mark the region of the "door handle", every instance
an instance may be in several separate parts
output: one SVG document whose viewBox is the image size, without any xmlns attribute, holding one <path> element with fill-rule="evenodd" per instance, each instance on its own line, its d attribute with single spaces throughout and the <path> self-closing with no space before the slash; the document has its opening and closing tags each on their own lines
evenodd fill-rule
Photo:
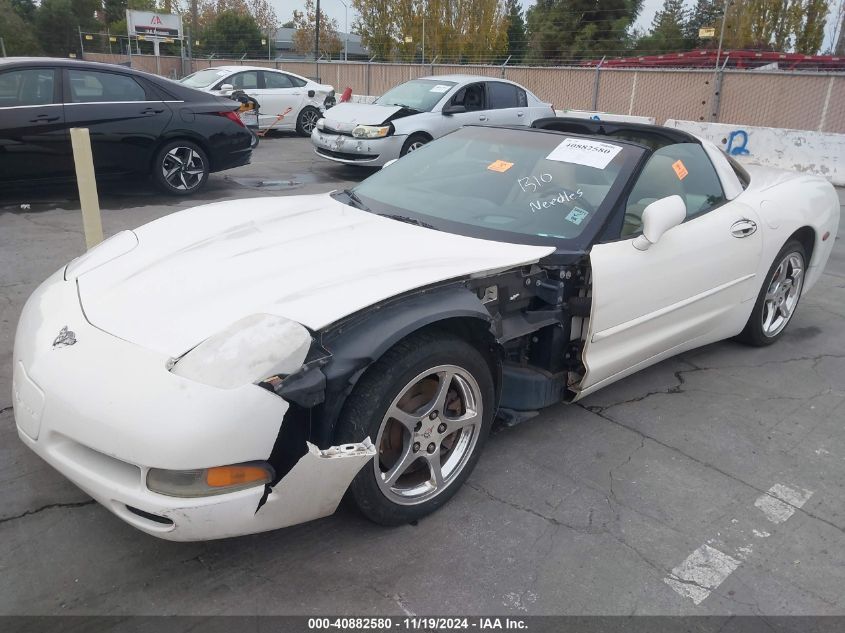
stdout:
<svg viewBox="0 0 845 633">
<path fill-rule="evenodd" d="M 164 111 L 163 109 L 147 108 L 145 110 L 141 111 L 141 114 L 149 115 L 162 113 Z"/>
<path fill-rule="evenodd" d="M 483 115 L 480 115 L 479 118 L 480 121 L 486 121 L 488 120 L 487 116 Z"/>
<path fill-rule="evenodd" d="M 757 224 L 751 220 L 745 219 L 738 220 L 732 225 L 730 230 L 732 236 L 739 238 L 747 237 L 755 233 L 757 229 Z"/>
<path fill-rule="evenodd" d="M 45 114 L 41 114 L 35 118 L 30 120 L 30 122 L 35 123 L 43 123 L 55 121 L 59 119 L 59 116 L 52 116 Z"/>
<path fill-rule="evenodd" d="M 519 117 L 523 117 L 525 113 L 521 111 L 517 113 L 518 118 Z"/>
</svg>

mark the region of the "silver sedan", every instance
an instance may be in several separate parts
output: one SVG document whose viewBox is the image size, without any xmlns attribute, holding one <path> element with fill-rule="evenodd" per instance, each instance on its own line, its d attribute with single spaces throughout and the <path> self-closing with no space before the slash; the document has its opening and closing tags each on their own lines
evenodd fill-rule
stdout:
<svg viewBox="0 0 845 633">
<path fill-rule="evenodd" d="M 518 84 L 505 80 L 473 75 L 439 75 L 412 80 L 394 87 L 371 104 L 357 103 L 342 103 L 328 110 L 324 118 L 319 121 L 311 136 L 317 154 L 329 160 L 343 163 L 379 166 L 413 151 L 428 142 L 467 124 L 531 125 L 535 119 L 556 115 L 552 105 L 541 101 L 538 97 Z"/>
</svg>

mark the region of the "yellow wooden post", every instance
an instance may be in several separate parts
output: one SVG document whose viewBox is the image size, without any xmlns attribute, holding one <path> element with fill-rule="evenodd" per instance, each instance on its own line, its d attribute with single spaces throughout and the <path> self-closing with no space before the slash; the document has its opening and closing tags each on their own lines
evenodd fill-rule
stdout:
<svg viewBox="0 0 845 633">
<path fill-rule="evenodd" d="M 71 128 L 70 132 L 81 207 L 86 246 L 89 249 L 103 241 L 103 232 L 89 132 L 88 128 Z"/>
</svg>

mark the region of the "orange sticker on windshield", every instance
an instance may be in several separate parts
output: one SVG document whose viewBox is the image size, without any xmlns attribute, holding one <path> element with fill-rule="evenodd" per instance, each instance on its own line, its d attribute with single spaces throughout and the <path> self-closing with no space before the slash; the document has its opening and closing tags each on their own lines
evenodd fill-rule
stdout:
<svg viewBox="0 0 845 633">
<path fill-rule="evenodd" d="M 688 174 L 688 171 L 684 164 L 681 160 L 678 160 L 671 165 L 676 174 L 679 180 L 683 180 Z"/>
<path fill-rule="evenodd" d="M 499 172 L 505 172 L 510 169 L 513 165 L 513 163 L 500 160 L 496 160 L 487 167 L 488 170 Z"/>
</svg>

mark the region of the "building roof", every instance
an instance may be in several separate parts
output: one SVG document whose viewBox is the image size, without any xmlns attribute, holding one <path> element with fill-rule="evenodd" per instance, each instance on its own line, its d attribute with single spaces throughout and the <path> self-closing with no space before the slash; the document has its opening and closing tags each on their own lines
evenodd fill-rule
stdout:
<svg viewBox="0 0 845 633">
<path fill-rule="evenodd" d="M 296 57 L 313 59 L 313 54 L 303 55 L 296 52 L 293 45 L 293 38 L 297 29 L 293 28 L 282 27 L 276 30 L 273 36 L 273 41 L 277 51 L 282 55 L 286 57 Z M 338 31 L 338 36 L 341 42 L 341 55 L 348 41 L 348 54 L 350 58 L 370 58 L 368 50 L 361 43 L 361 39 L 360 35 L 352 33 L 348 33 Z"/>
</svg>

